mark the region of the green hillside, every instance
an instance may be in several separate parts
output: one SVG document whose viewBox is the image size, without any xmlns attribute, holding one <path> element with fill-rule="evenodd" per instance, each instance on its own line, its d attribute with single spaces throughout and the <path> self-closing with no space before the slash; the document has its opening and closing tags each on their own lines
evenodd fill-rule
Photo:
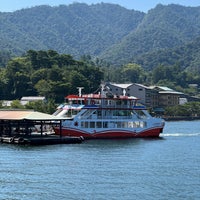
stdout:
<svg viewBox="0 0 200 200">
<path fill-rule="evenodd" d="M 0 62 L 1 66 L 5 66 L 7 59 L 3 58 L 4 54 L 9 59 L 8 53 L 19 56 L 31 49 L 36 50 L 47 50 L 51 49 L 64 54 L 70 54 L 75 58 L 79 58 L 84 55 L 90 55 L 93 59 L 97 58 L 107 62 L 114 66 L 119 66 L 131 62 L 135 62 L 142 65 L 145 69 L 152 69 L 160 64 L 173 65 L 178 62 L 185 68 L 191 68 L 198 67 L 199 59 L 199 54 L 198 42 L 200 35 L 200 7 L 186 7 L 173 4 L 166 6 L 160 4 L 146 13 L 133 10 L 129 10 L 118 5 L 103 3 L 91 5 L 80 3 L 75 3 L 68 6 L 61 5 L 57 7 L 43 6 L 39 6 L 8 13 L 0 13 L 0 52 L 7 52 L 0 54 L 1 59 Z"/>
<path fill-rule="evenodd" d="M 167 66 L 171 66 L 176 64 L 180 65 L 182 69 L 186 69 L 187 71 L 191 71 L 194 73 L 200 73 L 200 36 L 192 41 L 181 46 L 173 48 L 162 50 L 155 51 L 141 55 L 137 56 L 133 60 L 133 62 L 140 64 L 144 68 L 147 70 L 152 70 L 156 66 L 160 65 Z"/>
<path fill-rule="evenodd" d="M 137 28 L 138 25 L 142 20 L 145 14 L 140 12 L 126 9 L 117 5 L 107 4 L 103 3 L 89 6 L 86 4 L 74 3 L 74 4 L 67 6 L 62 5 L 58 7 L 43 6 L 33 7 L 34 8 L 20 10 L 12 13 L 0 13 L 0 25 L 1 27 L 0 40 L 4 42 L 0 42 L 0 49 L 6 49 L 16 54 L 20 54 L 30 49 L 40 50 L 41 49 L 53 49 L 59 52 L 70 54 L 74 56 L 78 56 L 86 54 L 89 54 L 93 56 L 97 56 L 107 48 L 116 43 L 131 31 Z"/>
<path fill-rule="evenodd" d="M 192 40 L 200 35 L 200 7 L 194 8 L 181 6 L 172 4 L 168 6 L 159 5 L 154 9 L 150 10 L 145 16 L 142 21 L 137 28 L 131 32 L 128 36 L 124 37 L 122 41 L 111 48 L 107 51 L 102 53 L 102 58 L 109 60 L 116 64 L 121 64 L 124 62 L 132 61 L 137 56 L 141 55 L 141 58 L 144 53 L 148 53 L 153 51 L 171 48 L 182 45 Z M 117 58 L 117 63 L 115 62 Z"/>
</svg>

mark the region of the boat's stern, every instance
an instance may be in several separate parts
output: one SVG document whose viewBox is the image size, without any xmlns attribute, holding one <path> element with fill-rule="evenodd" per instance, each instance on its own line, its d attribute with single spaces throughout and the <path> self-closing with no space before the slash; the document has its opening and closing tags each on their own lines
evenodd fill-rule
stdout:
<svg viewBox="0 0 200 200">
<path fill-rule="evenodd" d="M 155 127 L 159 128 L 160 129 L 160 133 L 162 133 L 165 125 L 165 120 L 161 118 L 159 118 L 153 117 L 154 122 L 153 123 L 152 125 Z"/>
</svg>

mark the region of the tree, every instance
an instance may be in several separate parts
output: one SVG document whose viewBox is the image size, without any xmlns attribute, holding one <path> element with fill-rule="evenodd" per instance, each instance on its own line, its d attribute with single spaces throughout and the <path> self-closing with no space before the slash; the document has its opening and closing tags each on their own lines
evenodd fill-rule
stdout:
<svg viewBox="0 0 200 200">
<path fill-rule="evenodd" d="M 20 72 L 16 72 L 13 86 L 14 86 L 15 89 L 14 94 L 16 99 L 20 98 L 25 95 L 34 95 L 34 89 L 33 89 L 30 81 L 30 77 L 27 75 Z"/>
<path fill-rule="evenodd" d="M 46 78 L 52 81 L 62 81 L 63 75 L 63 70 L 58 67 L 57 65 L 53 65 L 51 69 L 47 71 Z"/>
<path fill-rule="evenodd" d="M 27 104 L 25 106 L 26 109 L 33 109 L 35 111 L 42 112 L 50 114 L 54 114 L 52 113 L 55 112 L 56 108 L 56 105 L 54 100 L 50 99 L 48 99 L 50 100 L 46 102 L 40 101 L 30 102 Z"/>
<path fill-rule="evenodd" d="M 11 53 L 7 51 L 0 51 L 0 68 L 3 67 L 5 67 L 7 63 L 11 58 Z"/>
<path fill-rule="evenodd" d="M 163 65 L 161 65 L 157 66 L 157 67 L 153 69 L 152 76 L 153 83 L 157 83 L 161 80 L 165 79 L 165 70 Z"/>
<path fill-rule="evenodd" d="M 10 94 L 9 93 L 8 99 L 15 99 L 20 98 L 23 94 L 26 95 L 26 92 L 29 91 L 29 92 L 32 91 L 33 88 L 30 81 L 30 78 L 29 78 L 32 71 L 30 65 L 30 64 L 26 59 L 26 58 L 21 57 L 23 58 L 15 58 L 9 61 L 7 67 L 6 66 L 5 79 L 7 79 L 8 80 L 6 86 L 5 91 L 8 90 Z"/>
<path fill-rule="evenodd" d="M 57 103 L 61 103 L 64 102 L 64 98 L 67 94 L 71 93 L 72 89 L 71 87 L 73 86 L 68 82 L 59 81 L 57 82 L 51 82 L 51 89 L 52 87 L 51 92 L 52 93 L 51 98 L 54 99 Z"/>
<path fill-rule="evenodd" d="M 11 104 L 11 108 L 20 109 L 24 109 L 25 108 L 20 102 L 20 100 L 13 100 Z"/>
<path fill-rule="evenodd" d="M 167 107 L 165 110 L 165 115 L 172 116 L 184 116 L 189 117 L 200 116 L 200 102 L 188 102 L 188 103 L 181 105 L 179 105 L 171 107 Z"/>
<path fill-rule="evenodd" d="M 4 89 L 7 88 L 8 80 L 6 77 L 5 72 L 6 74 L 6 70 L 7 69 L 3 68 L 1 69 L 0 70 L 0 92 L 1 90 L 0 95 L 0 100 L 3 100 L 8 98 L 6 97 L 10 95 L 9 92 L 10 94 L 9 90 Z"/>
<path fill-rule="evenodd" d="M 89 89 L 89 82 L 85 76 L 84 76 L 79 72 L 73 70 L 70 75 L 71 92 L 72 93 L 76 94 L 77 92 L 77 87 L 84 87 L 85 91 L 88 91 Z"/>
<path fill-rule="evenodd" d="M 124 82 L 131 82 L 136 83 L 143 82 L 144 78 L 144 72 L 143 68 L 139 65 L 134 63 L 130 63 L 126 65 L 122 68 L 123 83 Z"/>
<path fill-rule="evenodd" d="M 50 96 L 51 92 L 51 84 L 47 81 L 43 79 L 39 80 L 35 85 L 35 88 L 37 91 L 39 95 L 44 96 L 47 98 Z"/>
</svg>

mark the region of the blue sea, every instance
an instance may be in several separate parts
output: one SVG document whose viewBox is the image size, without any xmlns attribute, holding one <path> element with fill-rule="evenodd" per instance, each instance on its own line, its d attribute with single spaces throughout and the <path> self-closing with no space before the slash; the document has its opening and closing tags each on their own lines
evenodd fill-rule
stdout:
<svg viewBox="0 0 200 200">
<path fill-rule="evenodd" d="M 43 146 L 23 146 L 4 144 L 0 144 L 0 200 L 61 200 L 65 199 L 70 200 L 131 200 L 137 199 L 146 200 L 200 200 L 200 121 L 178 121 L 176 122 L 167 122 L 164 131 L 159 139 L 135 139 L 113 140 L 95 140 L 85 141 L 81 144 L 67 144 Z"/>
</svg>

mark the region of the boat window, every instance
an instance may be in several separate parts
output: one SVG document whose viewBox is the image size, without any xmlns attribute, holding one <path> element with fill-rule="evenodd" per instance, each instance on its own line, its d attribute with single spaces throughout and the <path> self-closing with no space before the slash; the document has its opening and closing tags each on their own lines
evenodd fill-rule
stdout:
<svg viewBox="0 0 200 200">
<path fill-rule="evenodd" d="M 95 128 L 95 122 L 90 122 L 90 128 Z"/>
<path fill-rule="evenodd" d="M 117 122 L 113 121 L 109 122 L 108 123 L 108 127 L 111 128 L 116 128 L 117 126 Z"/>
<path fill-rule="evenodd" d="M 121 128 L 122 126 L 121 127 L 122 123 L 123 122 L 117 122 L 117 128 Z"/>
<path fill-rule="evenodd" d="M 100 111 L 98 111 L 97 114 L 97 116 L 102 116 L 102 112 Z"/>
<path fill-rule="evenodd" d="M 97 122 L 97 128 L 102 128 L 102 122 Z"/>
<path fill-rule="evenodd" d="M 108 122 L 103 122 L 103 128 L 108 128 Z"/>
<path fill-rule="evenodd" d="M 85 128 L 88 128 L 88 122 L 85 122 Z"/>
<path fill-rule="evenodd" d="M 123 100 L 122 103 L 122 105 L 127 105 L 127 101 L 125 100 Z"/>
<path fill-rule="evenodd" d="M 140 127 L 143 128 L 147 126 L 147 122 L 143 121 L 134 121 L 136 122 L 132 122 L 131 127 L 136 128 Z M 130 123 L 130 122 L 129 121 L 129 123 Z"/>
<path fill-rule="evenodd" d="M 111 99 L 110 101 L 109 99 L 107 104 L 109 105 L 112 105 Z"/>
<path fill-rule="evenodd" d="M 127 110 L 116 110 L 114 111 L 113 112 L 113 116 L 131 116 L 132 115 L 131 111 Z"/>
<path fill-rule="evenodd" d="M 147 117 L 145 113 L 141 110 L 135 110 L 135 111 L 137 114 L 138 118 L 146 118 Z"/>
<path fill-rule="evenodd" d="M 128 126 L 128 122 L 122 122 L 122 128 L 127 128 Z"/>
<path fill-rule="evenodd" d="M 134 122 L 128 122 L 128 126 L 129 128 L 133 128 L 134 126 Z"/>
<path fill-rule="evenodd" d="M 140 123 L 140 127 L 143 128 L 147 126 L 147 123 L 145 121 L 141 121 Z"/>
<path fill-rule="evenodd" d="M 117 100 L 116 103 L 116 105 L 121 105 L 122 104 L 121 100 Z"/>
</svg>

